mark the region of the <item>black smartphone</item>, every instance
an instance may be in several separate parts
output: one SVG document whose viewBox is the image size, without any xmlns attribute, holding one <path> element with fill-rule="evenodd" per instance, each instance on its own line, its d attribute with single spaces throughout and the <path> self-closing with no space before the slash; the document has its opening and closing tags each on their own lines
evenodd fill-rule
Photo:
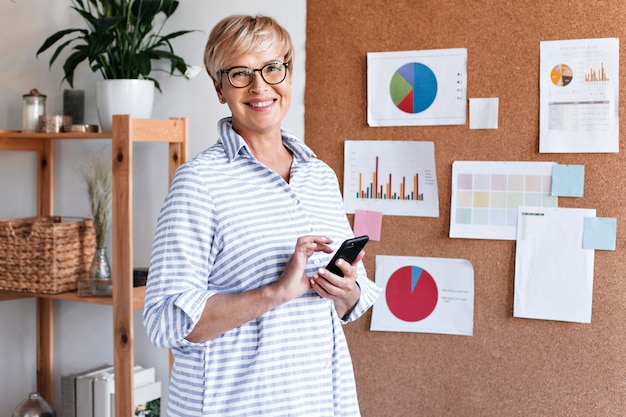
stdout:
<svg viewBox="0 0 626 417">
<path fill-rule="evenodd" d="M 336 252 L 326 267 L 326 269 L 335 274 L 343 277 L 343 272 L 335 265 L 336 261 L 340 258 L 351 264 L 353 262 L 369 240 L 369 236 L 365 235 L 345 240 Z"/>
</svg>

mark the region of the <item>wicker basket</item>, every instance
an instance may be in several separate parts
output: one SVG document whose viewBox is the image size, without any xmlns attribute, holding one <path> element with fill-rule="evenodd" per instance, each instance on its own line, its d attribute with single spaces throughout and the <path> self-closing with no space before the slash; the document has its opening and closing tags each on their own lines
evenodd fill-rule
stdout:
<svg viewBox="0 0 626 417">
<path fill-rule="evenodd" d="M 7 220 L 0 220 L 0 289 L 25 292 L 53 294 L 76 290 L 78 279 L 87 275 L 96 250 L 95 234 L 92 220 L 80 218 L 65 218 L 58 216 L 38 217 Z"/>
</svg>

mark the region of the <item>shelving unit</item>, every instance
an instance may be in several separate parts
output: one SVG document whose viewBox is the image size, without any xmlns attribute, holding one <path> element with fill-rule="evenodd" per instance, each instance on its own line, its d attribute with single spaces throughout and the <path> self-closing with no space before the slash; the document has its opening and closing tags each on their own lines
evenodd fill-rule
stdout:
<svg viewBox="0 0 626 417">
<path fill-rule="evenodd" d="M 133 142 L 157 142 L 169 144 L 168 159 L 169 181 L 173 178 L 174 170 L 187 160 L 187 122 L 185 118 L 161 120 L 153 119 L 134 119 L 127 115 L 114 115 L 112 133 L 93 133 L 73 132 L 53 134 L 49 133 L 24 133 L 17 131 L 0 130 L 0 151 L 29 151 L 37 153 L 37 216 L 53 216 L 54 174 L 53 144 L 58 140 L 79 139 L 83 140 L 110 138 L 112 145 L 112 257 L 113 289 L 111 297 L 79 297 L 76 291 L 58 294 L 39 294 L 0 290 L 0 301 L 36 297 L 37 313 L 37 390 L 49 403 L 53 401 L 53 340 L 54 335 L 53 300 L 66 300 L 97 304 L 111 305 L 113 317 L 113 338 L 115 378 L 115 391 L 124 395 L 116 395 L 115 412 L 117 416 L 132 416 L 134 411 L 133 384 L 134 350 L 133 311 L 143 309 L 145 287 L 133 288 L 132 182 Z"/>
</svg>

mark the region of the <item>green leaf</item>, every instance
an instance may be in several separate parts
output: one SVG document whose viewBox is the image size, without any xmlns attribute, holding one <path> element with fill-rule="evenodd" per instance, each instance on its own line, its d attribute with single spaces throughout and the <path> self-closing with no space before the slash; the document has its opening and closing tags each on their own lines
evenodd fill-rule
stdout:
<svg viewBox="0 0 626 417">
<path fill-rule="evenodd" d="M 66 35 L 77 31 L 80 32 L 85 32 L 84 30 L 78 29 L 68 29 L 62 30 L 57 32 L 46 39 L 42 45 L 37 51 L 36 56 L 48 49 Z"/>
</svg>

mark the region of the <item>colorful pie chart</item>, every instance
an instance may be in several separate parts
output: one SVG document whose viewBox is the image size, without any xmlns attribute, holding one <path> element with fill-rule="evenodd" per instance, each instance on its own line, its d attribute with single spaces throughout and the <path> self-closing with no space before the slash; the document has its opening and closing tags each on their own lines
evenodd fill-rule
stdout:
<svg viewBox="0 0 626 417">
<path fill-rule="evenodd" d="M 436 98 L 438 88 L 437 79 L 433 71 L 427 66 L 423 64 L 414 62 L 406 64 L 400 67 L 393 75 L 390 82 L 390 95 L 393 102 L 397 108 L 404 112 L 413 114 L 422 112 L 430 107 Z"/>
<path fill-rule="evenodd" d="M 554 85 L 562 87 L 566 86 L 572 82 L 573 76 L 573 71 L 568 65 L 564 64 L 559 64 L 552 68 L 550 76 Z"/>
<path fill-rule="evenodd" d="M 385 293 L 387 304 L 389 309 L 394 316 L 401 320 L 409 322 L 415 322 L 423 320 L 429 316 L 434 310 L 437 304 L 438 298 L 438 289 L 434 278 L 425 270 L 417 266 L 404 266 L 392 273 L 387 283 Z"/>
</svg>

